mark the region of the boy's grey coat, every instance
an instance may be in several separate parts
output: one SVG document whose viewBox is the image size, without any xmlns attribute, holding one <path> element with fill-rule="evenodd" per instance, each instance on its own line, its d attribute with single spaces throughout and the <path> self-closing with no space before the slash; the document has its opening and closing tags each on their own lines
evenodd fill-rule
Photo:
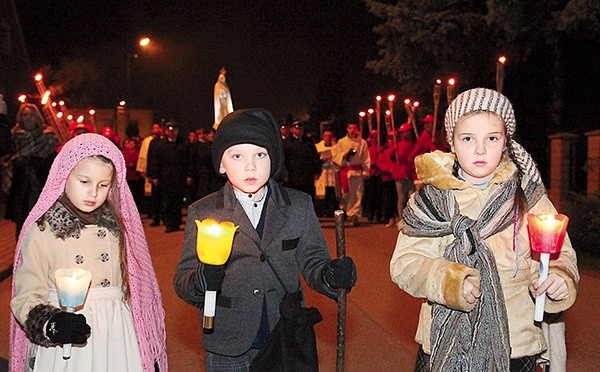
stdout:
<svg viewBox="0 0 600 372">
<path fill-rule="evenodd" d="M 237 200 L 229 182 L 220 190 L 196 202 L 189 207 L 185 235 L 185 242 L 175 274 L 174 285 L 179 296 L 199 308 L 203 306 L 204 292 L 196 287 L 194 279 L 199 261 L 196 252 L 197 229 L 194 221 L 211 218 L 219 222 L 230 221 L 239 227 L 234 239 L 232 253 L 226 265 L 225 279 L 217 298 L 214 333 L 202 335 L 205 349 L 211 352 L 229 356 L 238 356 L 248 351 L 257 333 L 260 324 L 263 299 L 266 299 L 269 327 L 273 328 L 279 318 L 279 305 L 285 291 L 262 255 L 267 256 L 286 286 L 286 291 L 293 292 L 300 287 L 299 270 L 310 287 L 334 299 L 337 293 L 323 282 L 322 271 L 331 258 L 329 253 L 310 196 L 296 190 L 284 188 L 271 179 L 268 184 L 270 194 L 266 210 L 265 223 L 262 241 Z"/>
</svg>

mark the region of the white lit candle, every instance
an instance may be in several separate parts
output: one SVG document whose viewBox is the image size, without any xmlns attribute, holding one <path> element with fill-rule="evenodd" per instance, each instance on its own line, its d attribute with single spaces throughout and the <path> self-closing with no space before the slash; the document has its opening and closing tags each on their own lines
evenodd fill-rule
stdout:
<svg viewBox="0 0 600 372">
<path fill-rule="evenodd" d="M 74 309 L 83 305 L 86 297 L 91 280 L 91 274 L 89 271 L 79 268 L 60 268 L 54 272 L 59 301 L 62 307 L 65 307 L 67 312 L 73 312 Z M 71 344 L 63 344 L 63 358 L 66 359 L 70 358 L 71 354 Z"/>
</svg>

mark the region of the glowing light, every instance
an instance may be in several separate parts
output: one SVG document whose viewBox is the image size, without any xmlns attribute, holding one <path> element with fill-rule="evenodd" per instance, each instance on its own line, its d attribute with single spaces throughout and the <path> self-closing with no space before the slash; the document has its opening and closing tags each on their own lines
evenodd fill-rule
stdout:
<svg viewBox="0 0 600 372">
<path fill-rule="evenodd" d="M 37 81 L 41 81 L 43 77 L 41 73 L 37 73 L 39 74 L 36 74 L 34 78 L 36 82 Z"/>
<path fill-rule="evenodd" d="M 456 80 L 454 78 L 450 78 L 448 81 L 448 83 L 450 86 L 454 86 L 456 84 Z"/>
<path fill-rule="evenodd" d="M 499 57 L 498 60 L 499 63 L 504 64 L 507 62 L 507 57 L 503 55 Z"/>
<path fill-rule="evenodd" d="M 28 97 L 24 94 L 22 94 L 18 96 L 18 101 L 22 103 L 26 103 L 25 102 L 27 98 Z"/>
<path fill-rule="evenodd" d="M 42 105 L 43 105 L 47 104 L 50 96 L 50 91 L 46 91 L 43 96 L 41 100 Z"/>
<path fill-rule="evenodd" d="M 387 98 L 389 102 L 393 102 L 395 99 L 396 98 L 395 95 L 391 94 L 387 97 Z"/>
</svg>

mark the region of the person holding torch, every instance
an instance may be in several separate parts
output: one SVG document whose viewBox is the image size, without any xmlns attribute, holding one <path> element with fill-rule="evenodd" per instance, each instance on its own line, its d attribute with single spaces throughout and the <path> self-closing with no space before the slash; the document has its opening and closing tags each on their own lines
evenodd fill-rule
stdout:
<svg viewBox="0 0 600 372">
<path fill-rule="evenodd" d="M 263 109 L 236 110 L 224 118 L 217 129 L 211 150 L 215 169 L 229 180 L 220 190 L 190 205 L 185 232 L 185 240 L 175 274 L 174 285 L 177 294 L 185 301 L 203 310 L 205 316 L 208 311 L 206 297 L 210 292 L 216 292 L 214 319 L 204 322 L 203 346 L 206 352 L 206 371 L 235 371 L 248 370 L 252 361 L 266 343 L 280 316 L 280 304 L 286 293 L 301 291 L 299 273 L 311 288 L 331 298 L 336 298 L 338 289 L 351 289 L 356 281 L 356 268 L 351 258 L 331 259 L 310 196 L 302 192 L 279 185 L 284 172 L 284 151 L 279 126 L 271 113 Z M 198 258 L 199 250 L 211 250 L 221 244 L 199 241 L 199 223 L 211 223 L 216 223 L 235 230 L 229 250 L 224 250 L 221 261 L 206 262 L 209 258 Z"/>
<path fill-rule="evenodd" d="M 545 313 L 559 313 L 572 306 L 577 296 L 579 277 L 575 254 L 568 236 L 564 237 L 560 251 L 550 261 L 546 279 L 538 283 L 540 267 L 528 233 L 528 215 L 555 214 L 556 210 L 549 199 L 539 173 L 529 153 L 514 140 L 516 122 L 512 105 L 504 95 L 489 89 L 477 88 L 463 92 L 452 101 L 445 115 L 445 129 L 451 153 L 436 151 L 418 156 L 415 160 L 419 188 L 411 197 L 403 212 L 404 220 L 399 224 L 400 232 L 390 265 L 392 280 L 412 296 L 426 299 L 422 306 L 416 340 L 421 345 L 417 358 L 416 371 L 535 371 L 537 359 L 548 347 L 540 322 L 534 321 L 535 297 L 545 295 Z M 561 358 L 550 357 L 553 371 L 566 369 L 566 356 L 563 326 L 555 327 L 563 341 L 562 345 L 552 344 L 551 354 L 562 353 Z M 556 333 L 548 338 L 557 339 Z"/>
</svg>

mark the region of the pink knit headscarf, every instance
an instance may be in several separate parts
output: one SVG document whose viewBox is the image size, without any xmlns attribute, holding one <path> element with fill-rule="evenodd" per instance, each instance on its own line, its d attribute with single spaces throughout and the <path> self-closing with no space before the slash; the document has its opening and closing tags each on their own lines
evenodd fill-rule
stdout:
<svg viewBox="0 0 600 372">
<path fill-rule="evenodd" d="M 16 249 L 14 264 L 15 270 L 21 263 L 21 251 L 25 237 L 35 223 L 56 201 L 64 191 L 67 177 L 80 160 L 88 156 L 101 155 L 111 160 L 115 167 L 119 196 L 127 255 L 128 281 L 131 295 L 130 303 L 144 371 L 153 372 L 155 361 L 162 372 L 168 370 L 165 338 L 164 313 L 159 288 L 149 252 L 140 216 L 126 182 L 126 167 L 121 151 L 108 139 L 98 134 L 90 134 L 78 135 L 66 143 L 52 164 L 47 181 L 37 202 L 29 214 L 20 233 Z M 10 337 L 10 371 L 19 372 L 24 370 L 28 344 L 27 334 L 12 315 Z M 13 277 L 12 296 L 15 295 L 14 275 Z"/>
</svg>

